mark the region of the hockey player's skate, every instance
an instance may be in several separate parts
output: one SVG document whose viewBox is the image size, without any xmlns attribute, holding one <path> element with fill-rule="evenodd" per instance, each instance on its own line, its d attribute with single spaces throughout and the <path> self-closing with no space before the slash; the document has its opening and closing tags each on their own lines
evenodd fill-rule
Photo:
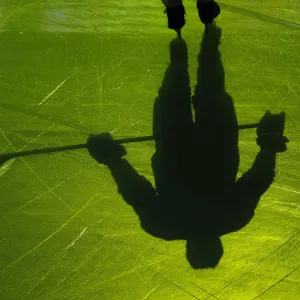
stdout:
<svg viewBox="0 0 300 300">
<path fill-rule="evenodd" d="M 200 19 L 203 24 L 207 25 L 212 23 L 214 19 L 218 17 L 220 13 L 220 8 L 217 2 L 215 2 L 212 0 L 200 0 L 197 2 L 197 6 L 199 17 Z"/>
<path fill-rule="evenodd" d="M 185 9 L 183 5 L 181 4 L 177 6 L 172 6 L 166 7 L 165 13 L 167 14 L 168 20 L 168 28 L 176 31 L 180 39 L 181 37 L 181 30 L 184 26 L 186 24 L 185 19 Z"/>
</svg>

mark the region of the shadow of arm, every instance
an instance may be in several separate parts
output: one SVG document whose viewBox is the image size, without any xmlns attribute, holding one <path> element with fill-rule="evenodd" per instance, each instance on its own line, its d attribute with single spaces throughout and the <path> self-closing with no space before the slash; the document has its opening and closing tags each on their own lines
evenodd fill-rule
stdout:
<svg viewBox="0 0 300 300">
<path fill-rule="evenodd" d="M 152 204 L 152 200 L 156 198 L 156 192 L 149 181 L 143 176 L 139 175 L 137 171 L 130 165 L 128 161 L 122 158 L 127 153 L 125 147 L 120 144 L 120 140 L 118 141 L 113 140 L 111 134 L 106 132 L 98 135 L 90 135 L 86 143 L 89 154 L 100 164 L 106 165 L 109 169 L 118 187 L 118 191 L 123 197 L 127 204 L 132 205 L 135 210 L 140 208 L 148 202 Z"/>
<path fill-rule="evenodd" d="M 246 172 L 237 180 L 236 185 L 236 189 L 238 193 L 238 201 L 242 200 L 243 204 L 249 209 L 254 211 L 257 206 L 261 196 L 266 192 L 273 182 L 275 177 L 276 157 L 276 153 L 267 151 L 260 151 L 257 155 L 253 164 L 252 168 Z"/>
<path fill-rule="evenodd" d="M 140 175 L 130 164 L 127 160 L 123 159 L 118 159 L 111 162 L 108 166 L 110 171 L 118 187 L 118 192 L 123 198 L 127 204 L 131 205 L 139 215 L 139 210 L 155 203 L 157 196 L 156 191 L 152 185 L 145 177 Z"/>
</svg>

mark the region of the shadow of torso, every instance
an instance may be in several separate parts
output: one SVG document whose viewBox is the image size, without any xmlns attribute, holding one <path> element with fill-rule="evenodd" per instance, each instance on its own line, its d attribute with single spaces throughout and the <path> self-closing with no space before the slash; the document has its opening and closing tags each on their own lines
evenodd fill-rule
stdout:
<svg viewBox="0 0 300 300">
<path fill-rule="evenodd" d="M 239 158 L 237 144 L 233 144 L 225 135 L 217 139 L 210 134 L 203 132 L 199 133 L 199 129 L 194 128 L 190 133 L 185 132 L 181 137 L 180 143 L 176 137 L 169 136 L 169 143 L 165 143 L 163 148 L 157 149 L 152 159 L 152 166 L 155 178 L 157 196 L 153 202 L 144 201 L 149 204 L 138 212 L 143 229 L 152 235 L 168 240 L 182 239 L 186 240 L 192 237 L 207 235 L 220 236 L 230 232 L 238 230 L 246 225 L 252 218 L 254 211 L 245 206 L 245 202 L 239 199 L 239 195 L 235 188 L 235 184 Z M 196 137 L 202 136 L 200 140 Z"/>
</svg>

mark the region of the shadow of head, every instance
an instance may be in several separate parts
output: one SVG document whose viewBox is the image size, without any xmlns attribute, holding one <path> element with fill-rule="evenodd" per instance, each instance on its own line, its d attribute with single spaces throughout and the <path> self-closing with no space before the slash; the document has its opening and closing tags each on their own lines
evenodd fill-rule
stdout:
<svg viewBox="0 0 300 300">
<path fill-rule="evenodd" d="M 223 254 L 223 248 L 221 240 L 218 236 L 209 236 L 211 237 L 206 237 L 195 239 L 188 239 L 186 245 L 186 257 L 189 262 L 191 267 L 195 269 L 215 268 L 218 264 Z"/>
</svg>

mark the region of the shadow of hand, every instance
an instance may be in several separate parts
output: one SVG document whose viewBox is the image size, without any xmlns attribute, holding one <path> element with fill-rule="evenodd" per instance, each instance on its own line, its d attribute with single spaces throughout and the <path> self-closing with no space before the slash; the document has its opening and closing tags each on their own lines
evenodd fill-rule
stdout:
<svg viewBox="0 0 300 300">
<path fill-rule="evenodd" d="M 285 115 L 284 111 L 279 114 L 271 114 L 268 110 L 260 121 L 259 126 L 257 130 L 257 144 L 260 146 L 261 150 L 264 150 L 276 153 L 284 152 L 288 149 L 286 143 L 289 142 L 288 138 L 284 136 L 285 122 Z"/>
</svg>

